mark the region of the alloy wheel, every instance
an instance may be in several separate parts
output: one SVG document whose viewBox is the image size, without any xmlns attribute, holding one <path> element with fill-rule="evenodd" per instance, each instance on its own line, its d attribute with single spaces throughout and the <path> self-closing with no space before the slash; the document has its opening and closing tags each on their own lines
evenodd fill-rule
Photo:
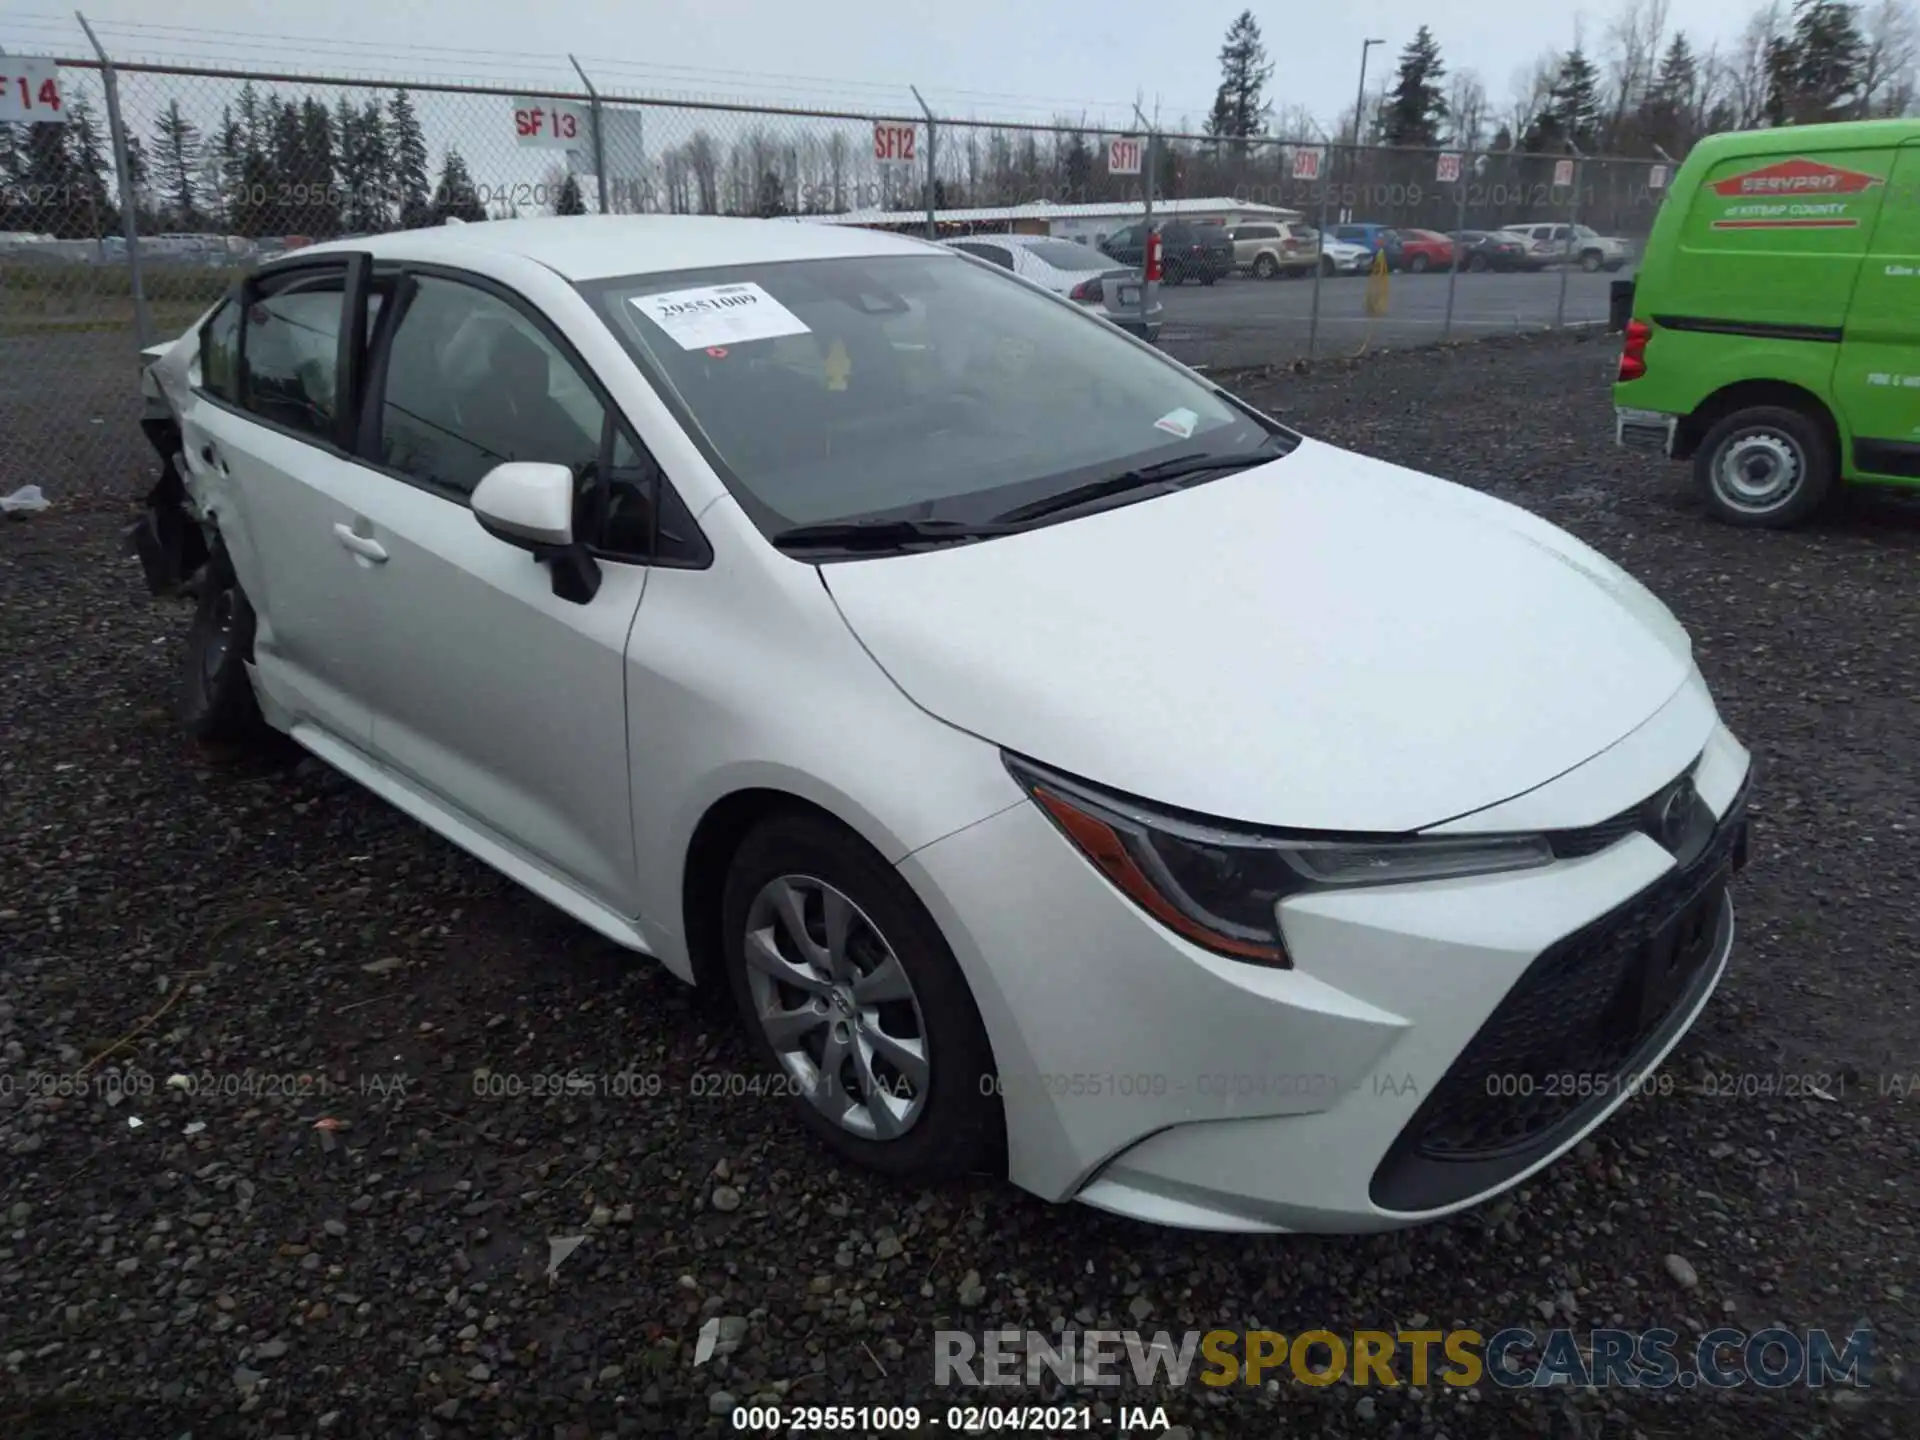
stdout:
<svg viewBox="0 0 1920 1440">
<path fill-rule="evenodd" d="M 840 890 L 818 878 L 790 873 L 766 882 L 748 907 L 745 941 L 746 978 L 754 1016 L 785 1072 L 813 1106 L 842 1129 L 865 1140 L 893 1140 L 910 1131 L 925 1109 L 931 1076 L 928 1030 L 915 990 L 893 946 L 864 911 Z"/>
</svg>

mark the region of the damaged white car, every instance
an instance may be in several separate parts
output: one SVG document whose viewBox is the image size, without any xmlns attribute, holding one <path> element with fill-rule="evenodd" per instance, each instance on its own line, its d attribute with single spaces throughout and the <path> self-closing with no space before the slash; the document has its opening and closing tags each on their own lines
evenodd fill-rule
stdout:
<svg viewBox="0 0 1920 1440">
<path fill-rule="evenodd" d="M 1483 494 L 1306 439 L 1079 307 L 930 244 L 851 228 L 685 217 L 590 217 L 493 223 L 316 245 L 263 267 L 150 366 L 148 431 L 167 465 L 133 537 L 155 591 L 197 588 L 181 711 L 196 736 L 230 739 L 267 724 L 596 930 L 693 981 L 725 988 L 798 1118 L 847 1159 L 916 1178 L 994 1166 L 1033 1192 L 1164 1223 L 1237 1230 L 1390 1228 L 1468 1207 L 1551 1163 L 1627 1099 L 1706 1005 L 1734 944 L 1729 881 L 1746 860 L 1749 754 L 1721 722 L 1680 625 L 1644 587 L 1569 535 Z"/>
</svg>

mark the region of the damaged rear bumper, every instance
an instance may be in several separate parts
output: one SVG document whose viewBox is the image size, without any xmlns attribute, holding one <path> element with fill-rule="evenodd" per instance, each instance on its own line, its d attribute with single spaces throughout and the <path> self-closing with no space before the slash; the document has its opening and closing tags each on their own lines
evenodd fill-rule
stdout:
<svg viewBox="0 0 1920 1440">
<path fill-rule="evenodd" d="M 161 459 L 161 477 L 146 494 L 141 512 L 123 534 L 123 551 L 139 558 L 149 590 L 155 597 L 178 594 L 209 557 L 206 537 L 188 496 L 181 468 L 180 428 L 151 374 L 152 351 L 142 354 L 149 367 L 141 374 L 145 409 L 139 425 Z"/>
</svg>

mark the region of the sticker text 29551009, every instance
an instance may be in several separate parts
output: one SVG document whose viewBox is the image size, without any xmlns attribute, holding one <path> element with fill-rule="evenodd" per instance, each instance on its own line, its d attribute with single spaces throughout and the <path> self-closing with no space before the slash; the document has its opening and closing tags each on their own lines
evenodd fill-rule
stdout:
<svg viewBox="0 0 1920 1440">
<path fill-rule="evenodd" d="M 632 297 L 631 304 L 685 349 L 703 349 L 810 332 L 808 326 L 760 286 L 750 281 Z"/>
</svg>

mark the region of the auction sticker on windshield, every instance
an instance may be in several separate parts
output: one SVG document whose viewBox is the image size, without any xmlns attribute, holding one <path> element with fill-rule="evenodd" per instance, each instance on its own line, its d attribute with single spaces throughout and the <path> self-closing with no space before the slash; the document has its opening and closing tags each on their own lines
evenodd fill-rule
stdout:
<svg viewBox="0 0 1920 1440">
<path fill-rule="evenodd" d="M 692 350 L 811 333 L 808 326 L 756 283 L 744 282 L 633 297 L 631 303 L 685 349 Z"/>
</svg>

